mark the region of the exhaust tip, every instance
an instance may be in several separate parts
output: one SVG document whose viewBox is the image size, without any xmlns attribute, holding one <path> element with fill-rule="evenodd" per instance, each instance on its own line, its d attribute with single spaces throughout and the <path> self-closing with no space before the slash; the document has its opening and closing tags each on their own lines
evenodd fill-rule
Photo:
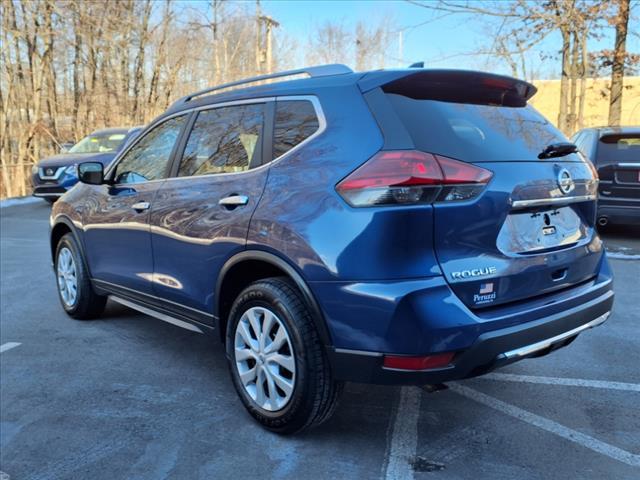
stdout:
<svg viewBox="0 0 640 480">
<path fill-rule="evenodd" d="M 439 384 L 426 384 L 422 386 L 422 388 L 425 392 L 430 393 L 434 393 L 439 391 L 446 390 L 449 388 L 446 384 L 442 383 L 437 383 Z"/>
<path fill-rule="evenodd" d="M 606 226 L 609 222 L 609 221 L 608 217 L 604 216 L 600 216 L 597 221 L 598 225 L 602 227 Z"/>
</svg>

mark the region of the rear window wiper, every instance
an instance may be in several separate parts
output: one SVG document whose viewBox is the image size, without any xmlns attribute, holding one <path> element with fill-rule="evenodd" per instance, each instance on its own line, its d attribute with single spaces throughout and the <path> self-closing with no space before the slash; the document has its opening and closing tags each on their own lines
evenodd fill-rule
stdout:
<svg viewBox="0 0 640 480">
<path fill-rule="evenodd" d="M 538 156 L 539 159 L 544 159 L 565 156 L 578 151 L 576 144 L 565 142 L 561 142 L 548 145 L 543 150 Z"/>
</svg>

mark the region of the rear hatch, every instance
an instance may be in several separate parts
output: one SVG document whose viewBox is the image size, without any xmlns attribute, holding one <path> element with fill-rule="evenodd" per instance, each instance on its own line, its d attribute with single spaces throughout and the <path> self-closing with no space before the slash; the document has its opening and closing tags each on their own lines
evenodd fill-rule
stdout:
<svg viewBox="0 0 640 480">
<path fill-rule="evenodd" d="M 471 199 L 441 198 L 434 202 L 434 243 L 438 261 L 453 291 L 470 308 L 484 308 L 534 297 L 586 281 L 597 274 L 602 256 L 602 246 L 594 230 L 597 183 L 592 166 L 579 153 L 568 153 L 573 149 L 565 144 L 562 151 L 548 150 L 549 146 L 569 142 L 562 134 L 526 102 L 536 91 L 532 85 L 511 78 L 473 72 L 428 70 L 405 74 L 374 88 L 369 77 L 369 93 L 365 95 L 388 140 L 401 143 L 402 135 L 391 126 L 389 116 L 394 114 L 393 123 L 401 123 L 413 144 L 404 147 L 432 154 L 436 157 L 461 161 L 492 173 L 484 189 Z M 550 158 L 541 158 L 546 148 Z"/>
<path fill-rule="evenodd" d="M 595 160 L 600 179 L 600 185 L 599 189 L 602 200 L 620 201 L 631 206 L 635 205 L 640 207 L 640 132 L 626 133 L 605 134 L 598 141 Z"/>
</svg>

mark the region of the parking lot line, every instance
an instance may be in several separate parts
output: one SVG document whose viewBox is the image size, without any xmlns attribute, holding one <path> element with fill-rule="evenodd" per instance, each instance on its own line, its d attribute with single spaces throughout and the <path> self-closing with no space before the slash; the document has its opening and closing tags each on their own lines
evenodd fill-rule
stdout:
<svg viewBox="0 0 640 480">
<path fill-rule="evenodd" d="M 463 386 L 459 384 L 452 383 L 448 386 L 452 391 L 491 408 L 506 414 L 578 444 L 584 447 L 634 467 L 640 467 L 640 455 L 635 454 L 609 444 L 575 430 L 569 428 L 551 420 L 537 415 L 468 387 Z"/>
<path fill-rule="evenodd" d="M 640 392 L 640 384 L 594 380 L 566 378 L 537 376 L 522 375 L 503 373 L 490 373 L 477 378 L 481 379 L 541 384 L 552 385 L 572 386 L 594 388 Z"/>
<path fill-rule="evenodd" d="M 640 255 L 636 254 L 629 254 L 621 252 L 613 252 L 607 251 L 607 257 L 610 258 L 614 259 L 631 260 L 638 260 L 640 259 Z"/>
<path fill-rule="evenodd" d="M 4 353 L 4 352 L 21 345 L 21 343 L 15 342 L 8 342 L 6 343 L 1 345 L 0 348 L 0 353 Z"/>
<path fill-rule="evenodd" d="M 420 409 L 421 391 L 418 387 L 402 387 L 400 393 L 400 398 L 393 421 L 391 432 L 391 438 L 388 450 L 385 472 L 385 479 L 390 480 L 405 480 L 413 478 L 413 470 L 410 459 L 416 455 L 417 441 L 417 433 L 418 417 Z"/>
</svg>

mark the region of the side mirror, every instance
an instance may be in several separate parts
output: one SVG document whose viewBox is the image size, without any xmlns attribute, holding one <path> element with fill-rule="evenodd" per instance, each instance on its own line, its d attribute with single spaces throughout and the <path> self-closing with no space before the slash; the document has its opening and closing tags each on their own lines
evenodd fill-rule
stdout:
<svg viewBox="0 0 640 480">
<path fill-rule="evenodd" d="M 80 181 L 87 184 L 96 185 L 100 185 L 104 183 L 104 167 L 102 163 L 98 162 L 86 162 L 78 164 L 78 177 Z"/>
</svg>

